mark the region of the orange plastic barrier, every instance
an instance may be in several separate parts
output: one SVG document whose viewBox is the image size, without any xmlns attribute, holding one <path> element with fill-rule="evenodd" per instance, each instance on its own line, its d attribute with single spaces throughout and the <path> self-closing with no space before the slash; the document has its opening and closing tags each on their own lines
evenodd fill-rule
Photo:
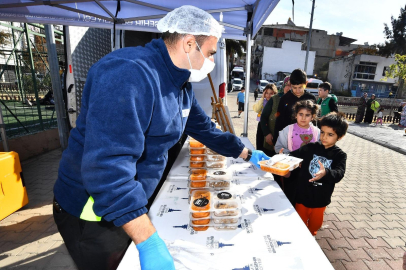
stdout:
<svg viewBox="0 0 406 270">
<path fill-rule="evenodd" d="M 6 217 L 24 206 L 28 203 L 28 198 L 22 175 L 22 171 L 20 162 L 18 154 L 15 152 L 0 152 L 0 221 Z"/>
</svg>

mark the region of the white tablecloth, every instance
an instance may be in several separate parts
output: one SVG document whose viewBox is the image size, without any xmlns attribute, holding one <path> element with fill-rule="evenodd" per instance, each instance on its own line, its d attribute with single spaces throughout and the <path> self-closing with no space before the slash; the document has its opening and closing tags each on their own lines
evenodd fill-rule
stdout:
<svg viewBox="0 0 406 270">
<path fill-rule="evenodd" d="M 180 153 L 167 179 L 156 198 L 148 214 L 158 233 L 167 244 L 170 251 L 174 258 L 177 269 L 208 269 L 231 270 L 246 269 L 244 270 L 275 269 L 279 270 L 290 269 L 328 270 L 333 268 L 315 240 L 306 227 L 275 181 L 270 176 L 253 166 L 240 160 L 229 159 L 229 166 L 233 171 L 233 190 L 238 196 L 242 203 L 242 221 L 237 230 L 229 231 L 217 231 L 210 227 L 207 231 L 194 231 L 189 225 L 189 212 L 187 180 L 188 162 L 188 149 L 186 145 Z M 138 253 L 134 244 L 131 244 L 124 257 L 118 269 L 140 269 L 138 261 Z M 244 144 L 250 148 L 254 148 L 247 138 L 241 138 Z"/>
</svg>

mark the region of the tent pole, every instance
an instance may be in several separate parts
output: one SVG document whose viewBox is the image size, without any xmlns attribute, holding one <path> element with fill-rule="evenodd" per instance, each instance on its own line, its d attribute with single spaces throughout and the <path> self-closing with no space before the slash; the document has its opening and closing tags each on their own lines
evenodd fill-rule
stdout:
<svg viewBox="0 0 406 270">
<path fill-rule="evenodd" d="M 251 36 L 250 32 L 247 36 L 246 58 L 246 71 L 245 86 L 246 92 L 245 90 L 245 94 L 244 113 L 245 111 L 244 118 L 244 126 L 243 133 L 241 134 L 244 138 L 248 136 L 248 115 L 250 88 L 250 75 L 251 49 Z"/>
<path fill-rule="evenodd" d="M 61 80 L 59 74 L 59 66 L 55 41 L 54 32 L 54 28 L 52 24 L 47 24 L 49 25 L 45 25 L 45 29 L 48 54 L 48 59 L 54 96 L 57 119 L 58 130 L 61 146 L 63 150 L 67 148 L 68 144 L 69 131 L 68 126 L 68 121 L 66 113 L 62 90 Z"/>
</svg>

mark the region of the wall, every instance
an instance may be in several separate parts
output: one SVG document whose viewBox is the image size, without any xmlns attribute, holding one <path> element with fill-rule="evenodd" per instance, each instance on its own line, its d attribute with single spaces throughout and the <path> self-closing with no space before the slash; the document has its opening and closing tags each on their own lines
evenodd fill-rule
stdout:
<svg viewBox="0 0 406 270">
<path fill-rule="evenodd" d="M 18 153 L 21 161 L 47 152 L 61 147 L 59 139 L 58 129 L 55 128 L 41 132 L 20 137 L 11 139 L 8 140 L 9 149 Z M 0 152 L 4 151 L 2 142 L 0 142 Z"/>
<path fill-rule="evenodd" d="M 328 80 L 332 85 L 333 89 L 336 90 L 341 89 L 348 90 L 349 86 L 350 76 L 351 78 L 352 71 L 351 66 L 352 68 L 353 57 L 348 57 L 350 58 L 339 59 L 341 60 L 331 61 L 329 64 Z"/>
<path fill-rule="evenodd" d="M 363 55 L 365 54 L 361 55 L 360 61 L 371 62 L 378 63 L 376 71 L 376 73 L 374 81 L 379 82 L 384 82 L 380 80 L 385 76 L 382 76 L 383 69 L 385 66 L 389 66 L 396 63 L 394 58 L 388 58 L 379 56 L 367 55 Z M 389 79 L 385 82 L 390 83 L 395 83 L 395 79 Z"/>
<path fill-rule="evenodd" d="M 301 50 L 301 42 L 284 41 L 281 48 L 273 48 L 265 47 L 264 49 L 262 69 L 262 79 L 272 79 L 276 80 L 276 75 L 278 71 L 287 72 L 292 72 L 294 69 L 299 68 L 303 69 L 305 62 L 306 51 Z M 315 54 L 314 50 L 309 52 L 308 64 L 306 72 L 309 75 L 313 75 L 313 70 L 315 59 Z M 271 74 L 274 76 L 269 76 L 265 78 L 265 73 Z"/>
</svg>

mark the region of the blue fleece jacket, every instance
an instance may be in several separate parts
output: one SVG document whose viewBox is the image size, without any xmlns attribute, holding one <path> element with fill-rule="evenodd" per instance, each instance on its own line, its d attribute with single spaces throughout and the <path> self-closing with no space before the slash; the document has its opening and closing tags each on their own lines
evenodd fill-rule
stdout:
<svg viewBox="0 0 406 270">
<path fill-rule="evenodd" d="M 187 82 L 190 75 L 188 70 L 178 68 L 173 64 L 163 41 L 159 38 L 142 47 L 120 49 L 105 56 L 90 69 L 82 95 L 82 108 L 74 129 L 70 133 L 68 147 L 63 153 L 54 190 L 55 197 L 64 210 L 75 216 L 79 217 L 90 195 L 94 200 L 93 211 L 107 221 L 113 221 L 116 226 L 120 226 L 147 212 L 145 205 L 155 189 L 161 177 L 167 161 L 167 152 L 180 138 L 183 132 L 192 136 L 220 154 L 237 158 L 245 146 L 236 136 L 218 130 L 196 101 L 191 84 Z"/>
</svg>

